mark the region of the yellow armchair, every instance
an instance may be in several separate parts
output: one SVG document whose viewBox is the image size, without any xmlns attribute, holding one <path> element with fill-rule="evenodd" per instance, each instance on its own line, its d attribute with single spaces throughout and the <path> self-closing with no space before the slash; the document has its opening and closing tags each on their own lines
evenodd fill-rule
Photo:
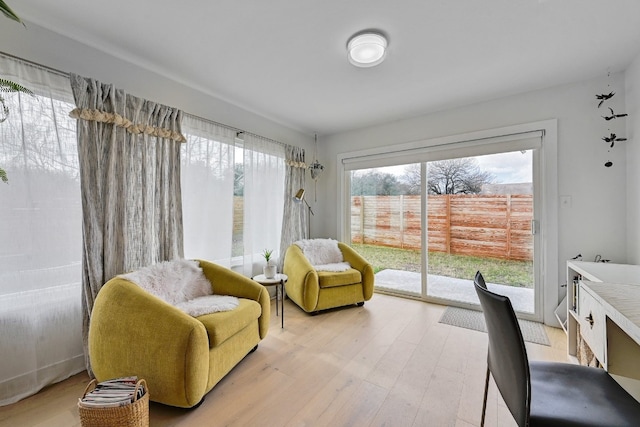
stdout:
<svg viewBox="0 0 640 427">
<path fill-rule="evenodd" d="M 240 304 L 234 310 L 212 313 L 195 318 L 149 293 L 130 281 L 120 277 L 113 278 L 102 287 L 95 301 L 90 320 L 89 337 L 89 355 L 94 375 L 100 381 L 118 377 L 134 375 L 145 379 L 148 385 L 151 400 L 168 405 L 180 407 L 191 407 L 199 403 L 207 393 L 267 335 L 270 319 L 270 297 L 265 287 L 250 279 L 225 267 L 199 259 L 200 267 L 211 284 L 215 294 L 237 296 Z"/>
<path fill-rule="evenodd" d="M 317 271 L 304 254 L 303 250 L 298 245 L 293 244 L 287 249 L 284 260 L 283 273 L 289 277 L 285 285 L 287 296 L 306 312 L 316 312 L 327 309 L 355 304 L 362 305 L 373 297 L 374 275 L 373 267 L 351 247 L 338 241 L 338 247 L 342 253 L 343 259 L 350 264 L 351 268 L 345 271 L 338 272 L 332 271 Z"/>
</svg>

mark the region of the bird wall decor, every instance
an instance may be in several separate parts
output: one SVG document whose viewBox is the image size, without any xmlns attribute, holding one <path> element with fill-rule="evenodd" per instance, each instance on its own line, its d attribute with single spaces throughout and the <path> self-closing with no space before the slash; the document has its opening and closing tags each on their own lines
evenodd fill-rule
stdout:
<svg viewBox="0 0 640 427">
<path fill-rule="evenodd" d="M 602 105 L 604 101 L 611 99 L 615 94 L 614 92 L 610 92 L 609 94 L 597 94 L 595 95 L 598 100 L 600 100 L 600 102 L 598 104 L 598 109 Z"/>
<path fill-rule="evenodd" d="M 608 143 L 610 143 L 610 148 L 614 147 L 615 142 L 622 142 L 627 140 L 627 138 L 623 138 L 619 137 L 614 133 L 611 133 L 608 137 L 606 136 L 602 138 L 602 140 Z"/>
<path fill-rule="evenodd" d="M 612 108 L 610 106 L 609 109 L 612 115 L 608 116 L 601 116 L 607 121 L 609 121 L 613 119 L 620 118 L 628 116 L 628 114 L 627 113 L 619 114 L 615 114 Z"/>
<path fill-rule="evenodd" d="M 622 137 L 618 137 L 616 133 L 614 133 L 615 129 L 611 130 L 611 126 L 615 126 L 612 121 L 616 119 L 627 117 L 629 115 L 625 113 L 615 113 L 613 108 L 611 106 L 607 106 L 610 112 L 610 115 L 600 115 L 607 123 L 607 131 L 609 135 L 602 137 L 601 140 L 608 144 L 607 152 L 609 153 L 614 146 L 616 142 L 620 142 L 627 141 L 627 138 Z M 597 107 L 598 109 L 611 100 L 615 95 L 615 91 L 610 91 L 594 95 L 598 102 Z M 611 160 L 607 160 L 603 165 L 608 168 L 614 165 Z M 608 72 L 607 77 L 610 81 L 610 72 Z M 610 83 L 607 85 L 610 90 Z"/>
</svg>

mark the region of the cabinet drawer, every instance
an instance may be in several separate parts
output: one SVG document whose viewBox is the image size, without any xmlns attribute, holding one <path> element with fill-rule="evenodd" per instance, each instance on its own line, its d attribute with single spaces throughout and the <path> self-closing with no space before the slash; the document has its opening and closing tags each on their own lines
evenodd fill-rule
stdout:
<svg viewBox="0 0 640 427">
<path fill-rule="evenodd" d="M 580 333 L 593 352 L 598 361 L 606 367 L 605 352 L 605 338 L 606 318 L 603 307 L 600 305 L 584 286 L 580 286 L 578 297 L 579 305 L 578 321 L 580 325 Z"/>
</svg>

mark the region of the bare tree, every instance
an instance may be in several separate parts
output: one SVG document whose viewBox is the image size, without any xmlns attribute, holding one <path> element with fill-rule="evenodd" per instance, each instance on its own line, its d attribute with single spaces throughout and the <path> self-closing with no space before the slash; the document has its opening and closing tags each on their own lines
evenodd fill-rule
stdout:
<svg viewBox="0 0 640 427">
<path fill-rule="evenodd" d="M 406 194 L 413 195 L 421 195 L 421 163 L 413 163 L 405 166 L 404 170 L 404 174 L 401 178 L 402 183 L 405 187 Z"/>
<path fill-rule="evenodd" d="M 368 171 L 365 173 L 355 173 L 352 178 L 351 185 L 351 191 L 352 195 L 396 195 L 403 194 L 402 187 L 397 177 L 392 174 L 379 172 L 380 171 L 374 169 Z"/>
<path fill-rule="evenodd" d="M 244 164 L 240 163 L 234 163 L 234 196 L 244 196 Z"/>
<path fill-rule="evenodd" d="M 476 194 L 480 193 L 482 189 L 482 185 L 493 182 L 494 178 L 492 174 L 486 171 L 481 170 L 475 158 L 458 158 L 432 162 L 428 163 L 427 169 L 428 173 L 427 185 L 429 194 Z"/>
</svg>

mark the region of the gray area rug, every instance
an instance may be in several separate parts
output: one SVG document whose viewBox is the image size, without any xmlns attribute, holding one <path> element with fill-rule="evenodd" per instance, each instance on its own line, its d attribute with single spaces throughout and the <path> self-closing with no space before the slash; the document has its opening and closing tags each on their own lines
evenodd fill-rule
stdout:
<svg viewBox="0 0 640 427">
<path fill-rule="evenodd" d="M 483 313 L 479 311 L 465 309 L 457 307 L 447 307 L 439 321 L 441 323 L 450 325 L 479 331 L 486 332 L 486 327 Z M 519 319 L 520 328 L 525 341 L 543 345 L 550 346 L 550 342 L 543 325 L 540 323 Z"/>
</svg>

